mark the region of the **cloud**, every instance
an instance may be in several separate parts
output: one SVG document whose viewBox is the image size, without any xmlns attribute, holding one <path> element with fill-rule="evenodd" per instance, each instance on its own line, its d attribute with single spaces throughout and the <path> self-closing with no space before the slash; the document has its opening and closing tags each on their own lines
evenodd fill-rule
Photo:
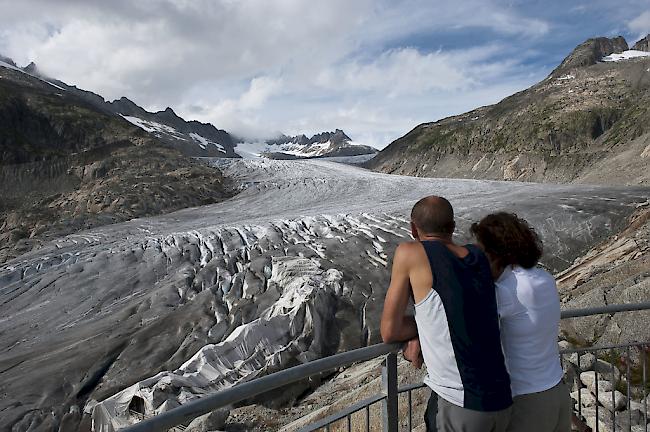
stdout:
<svg viewBox="0 0 650 432">
<path fill-rule="evenodd" d="M 628 27 L 630 31 L 637 35 L 638 35 L 638 39 L 642 38 L 649 34 L 650 34 L 650 10 L 647 10 L 630 21 L 628 23 Z"/>
<path fill-rule="evenodd" d="M 4 17 L 0 35 L 0 52 L 23 64 L 34 61 L 48 74 L 113 99 L 126 96 L 148 109 L 163 109 L 169 105 L 183 116 L 209 122 L 236 133 L 256 137 L 282 132 L 293 133 L 314 133 L 324 129 L 343 128 L 352 137 L 381 147 L 418 124 L 496 101 L 539 80 L 580 41 L 598 34 L 605 34 L 617 25 L 628 25 L 630 31 L 641 32 L 647 15 L 636 12 L 648 0 L 624 0 L 625 5 L 598 0 L 583 3 L 572 16 L 565 3 L 557 0 L 541 3 L 504 0 L 401 0 L 329 0 L 323 3 L 304 0 L 67 0 L 63 2 L 0 0 L 0 16 Z M 574 26 L 577 11 L 585 25 Z"/>
<path fill-rule="evenodd" d="M 490 58 L 501 49 L 495 46 L 481 46 L 463 50 L 449 51 L 438 50 L 434 52 L 424 53 L 412 47 L 393 49 L 383 52 L 370 62 L 362 63 L 357 61 L 336 65 L 320 73 L 315 83 L 331 91 L 346 91 L 384 92 L 391 98 L 407 95 L 423 94 L 432 91 L 460 91 L 469 89 L 505 73 L 514 65 L 511 61 L 495 61 Z"/>
<path fill-rule="evenodd" d="M 269 98 L 279 93 L 282 88 L 282 80 L 265 76 L 252 78 L 247 89 L 236 98 L 227 98 L 214 105 L 210 97 L 196 100 L 190 105 L 182 105 L 178 111 L 182 114 L 189 114 L 188 116 L 215 123 L 233 134 L 250 138 L 265 138 L 276 133 L 267 123 L 260 119 L 260 113 Z"/>
</svg>

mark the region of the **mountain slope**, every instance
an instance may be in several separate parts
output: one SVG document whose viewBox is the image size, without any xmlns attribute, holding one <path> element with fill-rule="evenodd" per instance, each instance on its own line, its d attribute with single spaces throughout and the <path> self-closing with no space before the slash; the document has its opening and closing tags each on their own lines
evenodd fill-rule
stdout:
<svg viewBox="0 0 650 432">
<path fill-rule="evenodd" d="M 62 83 L 39 76 L 34 64 L 22 70 L 7 58 L 0 60 L 0 190 L 0 263 L 40 246 L 49 240 L 87 228 L 219 201 L 232 195 L 230 188 L 218 169 L 206 166 L 185 156 L 157 138 L 130 123 L 87 95 L 67 90 Z"/>
<path fill-rule="evenodd" d="M 579 46 L 545 80 L 494 105 L 476 109 L 467 113 L 420 125 L 388 146 L 369 162 L 367 166 L 380 171 L 405 175 L 535 181 L 646 184 L 650 181 L 648 166 L 650 155 L 650 59 L 645 52 L 627 50 L 627 44 L 622 38 L 589 40 Z M 644 48 L 642 41 L 634 48 Z M 626 176 L 619 175 L 623 169 Z"/>
<path fill-rule="evenodd" d="M 66 99 L 71 97 L 96 111 L 102 112 L 108 116 L 116 117 L 120 120 L 124 119 L 143 130 L 150 136 L 162 143 L 183 153 L 188 156 L 215 157 L 239 157 L 233 152 L 234 140 L 228 132 L 218 129 L 211 124 L 194 121 L 187 121 L 180 117 L 170 108 L 157 112 L 149 112 L 125 97 L 108 103 L 104 98 L 94 93 L 46 76 L 32 63 L 24 68 L 19 68 L 10 59 L 0 56 L 0 66 L 11 71 L 15 80 L 20 73 L 28 79 L 40 80 L 44 84 L 49 84 L 46 88 L 50 90 L 57 90 L 60 97 Z"/>
<path fill-rule="evenodd" d="M 211 124 L 185 120 L 180 117 L 169 107 L 162 111 L 151 113 L 138 106 L 127 98 L 124 97 L 118 100 L 106 103 L 110 110 L 137 126 L 152 134 L 163 142 L 179 150 L 184 154 L 190 156 L 213 157 L 238 157 L 233 149 L 235 144 L 233 138 L 226 131 L 218 129 Z"/>
</svg>

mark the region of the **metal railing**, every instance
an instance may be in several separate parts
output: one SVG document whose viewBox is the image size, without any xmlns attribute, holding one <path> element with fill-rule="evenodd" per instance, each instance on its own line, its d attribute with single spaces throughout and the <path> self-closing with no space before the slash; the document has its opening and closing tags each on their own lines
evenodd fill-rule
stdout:
<svg viewBox="0 0 650 432">
<path fill-rule="evenodd" d="M 300 430 L 312 431 L 324 428 L 329 431 L 329 426 L 335 422 L 346 419 L 349 431 L 351 427 L 351 415 L 362 410 L 366 412 L 365 429 L 370 431 L 370 406 L 377 403 L 382 403 L 382 422 L 384 431 L 398 431 L 398 394 L 407 392 L 409 401 L 409 431 L 412 424 L 411 392 L 425 385 L 419 384 L 398 388 L 397 371 L 397 354 L 402 344 L 376 344 L 326 357 L 270 374 L 216 393 L 192 401 L 123 429 L 124 432 L 144 432 L 163 431 L 179 425 L 186 425 L 195 418 L 213 411 L 254 397 L 267 392 L 331 370 L 385 356 L 382 368 L 382 393 L 359 402 L 342 411 L 320 420 Z M 573 318 L 633 311 L 650 310 L 650 302 L 631 304 L 624 304 L 562 311 L 562 319 Z M 650 346 L 650 341 L 633 344 L 565 350 L 561 351 L 562 361 L 566 355 L 577 353 L 579 368 L 581 353 L 624 348 L 628 351 L 634 346 Z M 644 355 L 643 362 L 643 381 L 645 392 L 646 374 Z M 578 416 L 583 412 L 581 398 L 578 402 Z M 597 421 L 595 430 L 599 430 L 599 421 Z M 596 381 L 596 394 L 598 394 L 598 381 Z M 596 417 L 598 420 L 598 408 L 596 403 Z"/>
</svg>

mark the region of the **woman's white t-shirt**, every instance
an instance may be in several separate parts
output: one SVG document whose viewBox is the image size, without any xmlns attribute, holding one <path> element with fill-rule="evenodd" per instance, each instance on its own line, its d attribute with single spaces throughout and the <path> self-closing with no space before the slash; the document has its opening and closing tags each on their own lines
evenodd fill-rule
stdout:
<svg viewBox="0 0 650 432">
<path fill-rule="evenodd" d="M 550 389 L 559 383 L 564 373 L 560 363 L 557 339 L 560 319 L 560 303 L 555 281 L 552 275 L 540 268 L 525 269 L 518 266 L 508 266 L 496 282 L 498 311 L 500 316 L 500 325 L 501 339 L 507 368 L 511 381 L 512 396 L 539 392 Z"/>
</svg>

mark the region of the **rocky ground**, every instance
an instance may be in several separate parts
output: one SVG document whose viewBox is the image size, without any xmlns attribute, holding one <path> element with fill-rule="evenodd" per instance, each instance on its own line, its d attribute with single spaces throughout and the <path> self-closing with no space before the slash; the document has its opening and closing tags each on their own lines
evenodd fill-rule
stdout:
<svg viewBox="0 0 650 432">
<path fill-rule="evenodd" d="M 566 270 L 558 274 L 558 285 L 565 308 L 577 308 L 607 304 L 647 302 L 650 298 L 650 209 L 648 203 L 639 205 L 636 211 L 630 216 L 624 229 L 589 251 Z M 650 324 L 650 310 L 568 320 L 563 323 L 563 329 L 566 337 L 582 345 L 619 343 L 648 340 Z"/>
</svg>

